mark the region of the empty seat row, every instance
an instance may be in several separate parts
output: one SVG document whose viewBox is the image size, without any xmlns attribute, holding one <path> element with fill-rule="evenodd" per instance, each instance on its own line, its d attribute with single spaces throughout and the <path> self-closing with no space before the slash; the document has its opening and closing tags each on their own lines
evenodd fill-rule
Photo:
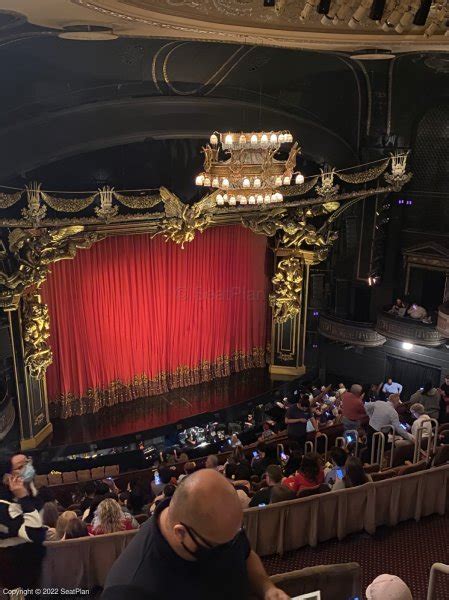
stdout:
<svg viewBox="0 0 449 600">
<path fill-rule="evenodd" d="M 117 465 L 97 467 L 90 469 L 86 469 L 59 473 L 53 472 L 47 475 L 37 475 L 35 481 L 35 482 L 38 487 L 52 485 L 59 485 L 63 483 L 69 483 L 84 482 L 92 480 L 102 479 L 106 477 L 115 477 L 119 475 L 119 466 Z"/>
</svg>

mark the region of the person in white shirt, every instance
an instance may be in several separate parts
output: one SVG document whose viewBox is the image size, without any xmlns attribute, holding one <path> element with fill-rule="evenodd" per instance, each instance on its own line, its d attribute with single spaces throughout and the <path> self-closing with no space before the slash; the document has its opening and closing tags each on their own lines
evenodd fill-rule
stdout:
<svg viewBox="0 0 449 600">
<path fill-rule="evenodd" d="M 418 430 L 419 428 L 423 427 L 422 437 L 428 438 L 432 433 L 432 423 L 430 420 L 430 416 L 425 413 L 425 409 L 423 405 L 419 403 L 415 403 L 410 407 L 410 411 L 415 420 L 412 425 L 411 432 L 412 436 L 416 439 Z"/>
<path fill-rule="evenodd" d="M 382 390 L 388 399 L 389 394 L 401 394 L 403 387 L 400 383 L 394 382 L 390 376 L 384 384 Z"/>
<path fill-rule="evenodd" d="M 378 432 L 390 426 L 394 428 L 395 433 L 409 442 L 414 443 L 414 439 L 411 434 L 406 431 L 401 425 L 396 408 L 401 402 L 398 394 L 389 395 L 388 402 L 381 401 L 377 401 L 365 404 L 365 410 L 369 417 L 369 424 L 367 428 L 368 448 L 371 453 L 373 435 Z"/>
</svg>

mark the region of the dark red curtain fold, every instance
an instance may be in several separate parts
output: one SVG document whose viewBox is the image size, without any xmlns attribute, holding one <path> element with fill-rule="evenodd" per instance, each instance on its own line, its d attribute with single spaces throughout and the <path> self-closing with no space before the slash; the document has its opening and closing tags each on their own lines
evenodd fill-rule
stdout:
<svg viewBox="0 0 449 600">
<path fill-rule="evenodd" d="M 263 365 L 266 340 L 267 293 L 268 279 L 265 270 L 266 239 L 239 226 L 211 228 L 183 249 L 159 236 L 153 239 L 147 235 L 109 237 L 88 250 L 80 250 L 74 260 L 56 263 L 42 290 L 43 300 L 48 303 L 51 322 L 51 345 L 55 359 L 47 372 L 47 384 L 52 415 L 64 417 L 96 411 L 104 406 L 229 374 L 234 370 Z"/>
</svg>

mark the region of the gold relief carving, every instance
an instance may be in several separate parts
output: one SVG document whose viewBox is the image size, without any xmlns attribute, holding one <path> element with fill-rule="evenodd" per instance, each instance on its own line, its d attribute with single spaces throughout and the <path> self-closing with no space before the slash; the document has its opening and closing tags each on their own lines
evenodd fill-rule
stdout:
<svg viewBox="0 0 449 600">
<path fill-rule="evenodd" d="M 382 163 L 369 169 L 365 171 L 354 173 L 341 172 L 335 173 L 341 181 L 352 184 L 357 184 L 366 183 L 373 180 L 377 179 L 381 174 L 385 172 L 390 162 L 390 159 L 385 159 Z"/>
<path fill-rule="evenodd" d="M 280 360 L 285 361 L 291 361 L 295 359 L 295 357 L 293 353 L 291 353 L 279 352 L 277 355 Z"/>
<path fill-rule="evenodd" d="M 41 205 L 40 197 L 41 197 L 40 184 L 34 182 L 27 186 L 26 185 L 27 199 L 27 208 L 22 209 L 21 213 L 25 221 L 36 227 L 38 227 L 40 223 L 45 217 L 47 210 L 45 206 Z"/>
<path fill-rule="evenodd" d="M 33 286 L 37 290 L 45 280 L 51 264 L 60 260 L 73 259 L 78 248 L 90 248 L 94 242 L 99 239 L 99 235 L 95 233 L 84 233 L 84 226 L 73 226 L 64 228 L 52 229 L 39 228 L 29 229 L 13 229 L 9 235 L 9 251 L 15 261 L 15 270 L 10 274 L 0 270 L 0 306 L 8 310 L 17 309 L 21 294 L 29 287 Z"/>
<path fill-rule="evenodd" d="M 134 209 L 147 209 L 152 208 L 163 201 L 162 200 L 160 193 L 148 195 L 125 195 L 121 193 L 114 191 L 114 197 L 123 205 L 129 208 Z"/>
<path fill-rule="evenodd" d="M 98 195 L 98 191 L 85 198 L 64 198 L 51 196 L 45 192 L 40 191 L 42 199 L 49 207 L 58 212 L 75 213 L 86 209 L 93 203 Z"/>
<path fill-rule="evenodd" d="M 99 190 L 101 204 L 99 208 L 97 206 L 95 209 L 95 213 L 99 218 L 107 223 L 109 223 L 113 217 L 116 217 L 118 212 L 118 207 L 113 205 L 112 203 L 114 195 L 114 189 L 108 186 L 105 186 Z"/>
<path fill-rule="evenodd" d="M 202 232 L 212 224 L 212 215 L 216 205 L 215 200 L 216 192 L 207 196 L 200 201 L 191 206 L 185 204 L 174 194 L 162 186 L 160 190 L 161 197 L 164 204 L 165 214 L 161 221 L 157 223 L 157 227 L 158 231 L 154 235 L 162 234 L 167 241 L 170 240 L 180 245 L 184 249 L 184 244 L 193 240 L 197 231 Z"/>
<path fill-rule="evenodd" d="M 276 274 L 272 279 L 273 287 L 273 291 L 269 296 L 269 301 L 270 305 L 273 309 L 273 317 L 276 323 L 284 323 L 289 319 L 297 316 L 301 309 L 301 299 L 303 276 L 303 260 L 297 257 L 289 257 L 279 261 Z"/>
<path fill-rule="evenodd" d="M 36 293 L 23 295 L 22 312 L 22 332 L 24 344 L 24 363 L 29 372 L 30 376 L 36 379 L 42 379 L 47 368 L 52 363 L 52 353 L 47 341 L 50 335 L 50 329 L 48 309 L 47 305 L 41 302 L 40 296 Z"/>
<path fill-rule="evenodd" d="M 4 209 L 9 208 L 18 202 L 21 198 L 23 193 L 22 191 L 19 191 L 13 194 L 7 194 L 3 192 L 0 192 L 0 209 Z"/>
</svg>

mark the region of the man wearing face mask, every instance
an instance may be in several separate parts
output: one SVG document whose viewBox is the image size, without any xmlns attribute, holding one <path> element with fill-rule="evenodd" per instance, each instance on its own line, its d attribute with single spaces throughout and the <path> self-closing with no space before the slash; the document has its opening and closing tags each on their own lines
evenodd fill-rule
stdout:
<svg viewBox="0 0 449 600">
<path fill-rule="evenodd" d="M 45 539 L 46 529 L 43 525 L 34 499 L 30 493 L 30 487 L 31 481 L 34 476 L 34 470 L 26 469 L 27 463 L 16 459 L 21 455 L 16 455 L 1 468 L 0 475 L 0 581 L 1 587 L 12 589 L 19 587 L 30 588 L 36 587 L 39 579 L 40 567 L 45 551 L 42 544 Z"/>
<path fill-rule="evenodd" d="M 37 489 L 34 484 L 34 480 L 36 473 L 34 467 L 30 458 L 22 454 L 16 454 L 10 460 L 10 472 L 12 476 L 20 477 L 24 485 L 29 497 L 33 499 L 39 511 L 42 507 L 42 503 L 39 498 Z"/>
<path fill-rule="evenodd" d="M 181 482 L 172 498 L 159 504 L 152 518 L 141 527 L 140 531 L 114 564 L 107 578 L 102 600 L 117 600 L 131 597 L 130 593 L 139 590 L 143 594 L 163 600 L 211 600 L 247 600 L 251 593 L 264 600 L 288 600 L 288 596 L 270 581 L 258 556 L 251 550 L 242 526 L 243 515 L 239 498 L 232 485 L 218 471 L 203 469 L 192 474 Z"/>
</svg>

